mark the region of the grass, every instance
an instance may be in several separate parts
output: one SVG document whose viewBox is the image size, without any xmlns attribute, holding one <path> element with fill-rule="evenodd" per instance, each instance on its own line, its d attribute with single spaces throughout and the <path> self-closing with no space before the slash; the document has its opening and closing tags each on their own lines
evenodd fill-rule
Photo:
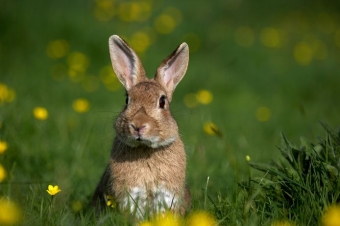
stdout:
<svg viewBox="0 0 340 226">
<path fill-rule="evenodd" d="M 7 142 L 8 148 L 0 156 L 0 163 L 6 171 L 6 177 L 0 184 L 0 196 L 13 200 L 22 212 L 22 225 L 125 225 L 133 224 L 125 215 L 109 211 L 101 216 L 98 223 L 86 206 L 107 163 L 114 133 L 111 125 L 124 104 L 124 91 L 107 69 L 110 65 L 107 42 L 109 35 L 119 34 L 140 49 L 139 54 L 150 78 L 162 60 L 182 41 L 188 42 L 191 51 L 188 73 L 176 89 L 171 108 L 178 124 L 188 157 L 187 176 L 193 197 L 193 210 L 208 210 L 223 225 L 271 225 L 274 220 L 283 219 L 290 220 L 300 225 L 317 225 L 324 210 L 329 205 L 338 201 L 337 186 L 322 163 L 337 167 L 335 162 L 313 150 L 330 150 L 335 140 L 332 130 L 327 128 L 328 138 L 318 121 L 337 127 L 340 107 L 338 101 L 340 81 L 338 77 L 340 53 L 339 6 L 337 2 L 312 2 L 307 5 L 301 1 L 254 2 L 250 1 L 198 1 L 196 5 L 182 1 L 162 2 L 145 1 L 144 14 L 123 13 L 118 10 L 130 6 L 123 1 L 55 1 L 45 2 L 36 0 L 32 2 L 6 1 L 0 4 L 0 83 L 6 87 L 0 85 L 0 141 Z M 48 184 L 59 185 L 62 191 L 55 196 L 52 204 L 46 191 Z M 46 120 L 39 120 L 32 113 L 39 106 L 49 111 Z M 84 99 L 91 105 L 83 111 L 73 108 L 75 100 Z M 205 124 L 213 122 L 219 134 L 208 135 L 203 128 Z M 203 102 L 197 96 L 202 90 L 212 94 L 212 101 Z M 171 17 L 170 21 L 161 23 L 164 30 L 157 28 L 156 22 L 163 14 Z M 281 131 L 290 139 L 284 139 L 281 152 L 274 149 L 280 142 Z M 4 90 L 14 90 L 15 97 L 6 99 Z M 292 168 L 292 174 L 305 180 L 292 179 L 284 167 Z M 330 185 L 332 189 L 313 182 L 319 180 Z M 290 145 L 299 142 L 302 134 L 304 138 L 301 147 Z M 305 189 L 316 191 L 310 200 Z M 316 159 L 312 164 L 304 162 L 304 158 Z M 324 138 L 311 145 L 319 134 Z M 298 195 L 290 197 L 284 191 Z M 250 168 L 245 156 L 251 159 Z M 272 159 L 275 165 L 267 165 Z M 59 47 L 55 41 L 62 41 Z"/>
</svg>

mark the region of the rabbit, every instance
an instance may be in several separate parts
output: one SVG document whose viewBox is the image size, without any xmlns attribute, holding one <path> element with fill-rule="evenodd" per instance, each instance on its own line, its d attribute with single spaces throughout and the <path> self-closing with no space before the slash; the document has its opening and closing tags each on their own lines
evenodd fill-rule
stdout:
<svg viewBox="0 0 340 226">
<path fill-rule="evenodd" d="M 134 50 L 122 39 L 116 35 L 109 37 L 109 48 L 112 65 L 115 73 L 126 90 L 126 105 L 116 119 L 114 126 L 116 133 L 114 140 L 109 162 L 92 198 L 92 205 L 101 208 L 106 207 L 107 196 L 112 196 L 120 211 L 127 211 L 134 214 L 138 217 L 143 217 L 147 214 L 163 213 L 168 210 L 180 214 L 184 214 L 190 208 L 191 196 L 185 181 L 186 175 L 186 155 L 183 143 L 179 135 L 177 123 L 172 116 L 169 108 L 174 90 L 185 74 L 188 66 L 189 58 L 189 46 L 185 43 L 180 44 L 159 66 L 153 79 L 148 79 L 142 64 Z"/>
</svg>

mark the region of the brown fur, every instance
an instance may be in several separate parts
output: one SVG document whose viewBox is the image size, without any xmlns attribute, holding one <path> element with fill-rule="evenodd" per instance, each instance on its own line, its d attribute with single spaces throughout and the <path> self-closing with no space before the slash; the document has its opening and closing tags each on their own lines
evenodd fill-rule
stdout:
<svg viewBox="0 0 340 226">
<path fill-rule="evenodd" d="M 116 133 L 110 159 L 107 167 L 96 190 L 91 203 L 96 206 L 105 206 L 105 195 L 112 195 L 122 210 L 128 208 L 125 203 L 133 189 L 145 190 L 147 195 L 146 202 L 150 201 L 151 205 L 155 205 L 153 200 L 157 200 L 158 191 L 173 195 L 173 199 L 178 201 L 169 207 L 174 211 L 183 213 L 190 205 L 190 193 L 185 184 L 186 158 L 184 146 L 179 136 L 177 123 L 171 115 L 169 107 L 173 92 L 176 86 L 184 76 L 188 63 L 188 47 L 184 42 L 168 57 L 162 63 L 158 69 L 154 79 L 147 79 L 142 64 L 133 50 L 121 39 L 117 36 L 111 36 L 109 41 L 112 64 L 117 76 L 124 86 L 127 92 L 128 104 L 118 116 L 114 125 Z M 164 107 L 160 107 L 160 100 L 165 97 Z"/>
</svg>

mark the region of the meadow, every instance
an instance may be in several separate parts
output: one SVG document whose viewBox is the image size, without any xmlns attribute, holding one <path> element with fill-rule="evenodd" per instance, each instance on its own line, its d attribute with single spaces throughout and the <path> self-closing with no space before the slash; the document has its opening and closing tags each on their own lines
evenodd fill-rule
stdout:
<svg viewBox="0 0 340 226">
<path fill-rule="evenodd" d="M 340 201 L 339 169 L 340 139 L 338 134 L 340 105 L 340 4 L 335 1 L 276 1 L 222 0 L 186 2 L 182 1 L 122 0 L 50 1 L 5 1 L 0 4 L 0 225 L 135 225 L 130 218 L 109 208 L 98 219 L 94 217 L 88 204 L 108 160 L 114 135 L 113 122 L 125 103 L 124 90 L 112 70 L 108 48 L 108 39 L 113 33 L 122 36 L 139 55 L 150 79 L 162 60 L 183 41 L 187 42 L 190 49 L 189 69 L 176 89 L 171 106 L 172 113 L 178 124 L 187 152 L 187 179 L 193 198 L 191 216 L 197 213 L 201 223 L 186 223 L 193 225 L 217 225 L 340 225 L 340 207 L 335 204 Z M 61 191 L 52 196 L 46 192 L 48 185 L 58 185 Z M 168 225 L 180 225 L 171 215 Z M 328 224 L 326 219 L 336 219 L 337 224 Z M 159 224 L 167 225 L 161 219 Z"/>
</svg>

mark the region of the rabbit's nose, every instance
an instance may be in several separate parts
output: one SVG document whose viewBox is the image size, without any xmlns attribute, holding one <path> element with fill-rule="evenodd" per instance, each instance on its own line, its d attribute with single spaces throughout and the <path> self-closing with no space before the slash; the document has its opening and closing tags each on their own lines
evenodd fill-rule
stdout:
<svg viewBox="0 0 340 226">
<path fill-rule="evenodd" d="M 144 123 L 144 125 L 137 126 L 139 125 L 135 125 L 131 123 L 130 125 L 133 129 L 134 131 L 138 133 L 138 135 L 141 135 L 146 128 L 147 127 Z"/>
</svg>

